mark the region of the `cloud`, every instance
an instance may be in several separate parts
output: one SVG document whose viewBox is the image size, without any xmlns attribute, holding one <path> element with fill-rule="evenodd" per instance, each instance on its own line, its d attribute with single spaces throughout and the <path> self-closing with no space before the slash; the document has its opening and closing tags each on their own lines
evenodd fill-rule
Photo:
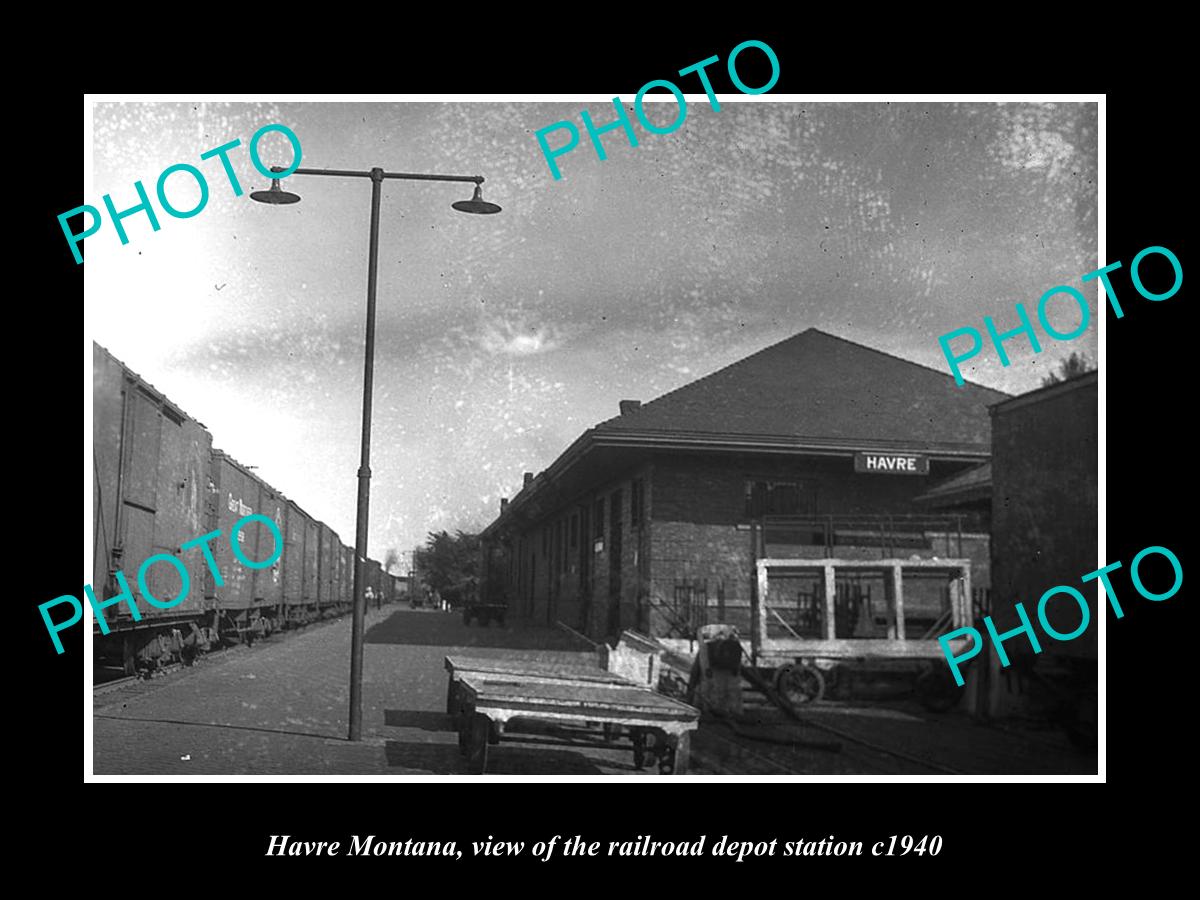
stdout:
<svg viewBox="0 0 1200 900">
<path fill-rule="evenodd" d="M 1071 166 L 1078 168 L 1079 162 L 1077 149 L 1062 132 L 1076 124 L 1076 117 L 1058 122 L 1059 111 L 1053 103 L 1033 106 L 999 107 L 997 111 L 999 120 L 996 138 L 991 148 L 993 156 L 1005 169 L 1023 171 L 1042 171 L 1048 179 L 1053 180 L 1072 171 Z"/>
<path fill-rule="evenodd" d="M 561 342 L 550 327 L 542 326 L 532 327 L 523 322 L 511 322 L 500 319 L 493 319 L 485 324 L 477 340 L 480 347 L 487 352 L 494 355 L 528 356 L 555 350 Z"/>
</svg>

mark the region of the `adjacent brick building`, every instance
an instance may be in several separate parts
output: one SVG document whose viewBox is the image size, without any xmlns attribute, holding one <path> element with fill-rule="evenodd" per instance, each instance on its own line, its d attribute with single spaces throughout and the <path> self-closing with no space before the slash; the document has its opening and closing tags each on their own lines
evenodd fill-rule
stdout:
<svg viewBox="0 0 1200 900">
<path fill-rule="evenodd" d="M 946 374 L 811 328 L 646 404 L 621 400 L 620 415 L 586 431 L 541 474 L 526 473 L 522 488 L 484 533 L 484 589 L 492 600 L 506 600 L 512 613 L 548 623 L 559 621 L 597 638 L 613 637 L 626 627 L 661 636 L 704 621 L 727 621 L 745 628 L 755 579 L 755 560 L 761 556 L 822 557 L 863 558 L 886 556 L 966 556 L 979 566 L 976 585 L 987 587 L 988 540 L 979 517 L 969 513 L 955 528 L 909 518 L 922 511 L 912 501 L 935 483 L 981 465 L 991 456 L 988 408 L 1008 395 L 972 384 L 959 386 Z"/>
<path fill-rule="evenodd" d="M 993 513 L 993 618 L 1000 633 L 1021 625 L 1014 604 L 1021 602 L 1036 626 L 1036 603 L 1047 589 L 1059 585 L 1076 586 L 1090 601 L 1091 624 L 1085 633 L 1070 642 L 1053 641 L 1039 631 L 1043 654 L 1036 662 L 1047 677 L 1056 669 L 1074 669 L 1076 678 L 1096 684 L 1098 618 L 1105 613 L 1095 605 L 1096 585 L 1082 586 L 1080 577 L 1099 568 L 1097 488 L 1098 460 L 1098 373 L 1092 372 L 1002 402 L 992 408 L 994 451 L 991 478 Z M 991 711 L 997 715 L 1026 705 L 1046 692 L 1020 674 L 1023 664 L 1002 669 L 992 653 Z M 1075 603 L 1060 600 L 1047 606 L 1047 619 L 1060 633 L 1070 633 L 1079 625 L 1081 613 Z M 1015 661 L 1031 662 L 1032 649 L 1026 637 L 1020 636 L 1005 642 L 1006 653 Z"/>
</svg>

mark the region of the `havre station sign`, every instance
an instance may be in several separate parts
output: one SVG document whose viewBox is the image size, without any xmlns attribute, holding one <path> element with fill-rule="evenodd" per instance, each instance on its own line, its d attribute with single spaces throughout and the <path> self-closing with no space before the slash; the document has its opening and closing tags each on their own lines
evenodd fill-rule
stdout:
<svg viewBox="0 0 1200 900">
<path fill-rule="evenodd" d="M 859 473 L 929 475 L 929 460 L 927 456 L 886 453 L 864 453 L 860 452 L 855 454 L 855 471 Z"/>
</svg>

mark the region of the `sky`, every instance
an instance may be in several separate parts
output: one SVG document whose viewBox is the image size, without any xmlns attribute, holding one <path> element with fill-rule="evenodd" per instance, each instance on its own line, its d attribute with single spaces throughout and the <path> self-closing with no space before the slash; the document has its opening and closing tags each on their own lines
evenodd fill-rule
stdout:
<svg viewBox="0 0 1200 900">
<path fill-rule="evenodd" d="M 282 184 L 303 199 L 290 207 L 253 203 L 248 193 L 270 186 L 249 160 L 250 137 L 265 124 L 283 123 L 299 137 L 304 167 L 485 176 L 484 198 L 504 208 L 495 216 L 461 215 L 449 204 L 470 197 L 470 185 L 385 180 L 382 197 L 372 450 L 371 557 L 414 547 L 432 530 L 478 530 L 496 517 L 500 498 L 516 495 L 525 471 L 542 471 L 585 429 L 616 415 L 621 398 L 647 401 L 812 326 L 948 373 L 937 336 L 992 316 L 1001 329 L 1017 326 L 1016 301 L 1036 315 L 1037 300 L 1054 285 L 1074 285 L 1089 298 L 1093 323 L 1080 338 L 1062 343 L 1042 334 L 1040 355 L 1022 338 L 1005 344 L 1012 363 L 1004 368 L 990 347 L 963 367 L 967 380 L 1014 394 L 1034 389 L 1073 350 L 1097 362 L 1096 291 L 1078 278 L 1097 268 L 1097 121 L 1095 104 L 811 103 L 720 96 L 721 110 L 690 94 L 683 126 L 667 136 L 636 128 L 636 148 L 617 130 L 602 136 L 608 159 L 597 158 L 579 116 L 585 108 L 598 126 L 616 118 L 605 102 L 98 103 L 93 106 L 93 164 L 84 202 L 103 209 L 103 194 L 121 211 L 138 203 L 133 182 L 141 180 L 156 209 L 160 231 L 141 212 L 123 220 L 130 242 L 122 246 L 110 220 L 85 241 L 85 318 L 92 337 L 210 429 L 214 442 L 353 544 L 361 416 L 370 181 L 294 175 Z M 208 182 L 209 202 L 190 219 L 166 216 L 154 195 L 159 173 L 177 162 L 197 166 Z M 576 123 L 581 144 L 556 160 L 564 177 L 554 181 L 534 134 L 560 120 Z M 167 199 L 180 211 L 197 205 L 200 189 L 186 172 L 166 181 Z M 285 136 L 267 133 L 257 147 L 265 166 L 292 162 Z M 244 193 L 236 198 L 219 161 L 199 155 L 236 138 L 242 143 L 228 154 Z M 1060 298 L 1049 305 L 1051 325 L 1067 333 L 1080 321 L 1075 305 Z M 672 98 L 645 107 L 661 128 L 677 115 Z"/>
</svg>

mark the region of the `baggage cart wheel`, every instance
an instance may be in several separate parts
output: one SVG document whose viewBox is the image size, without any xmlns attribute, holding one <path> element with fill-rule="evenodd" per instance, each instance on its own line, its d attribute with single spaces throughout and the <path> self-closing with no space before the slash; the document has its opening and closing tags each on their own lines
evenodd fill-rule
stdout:
<svg viewBox="0 0 1200 900">
<path fill-rule="evenodd" d="M 466 747 L 467 768 L 470 774 L 483 775 L 486 770 L 489 740 L 492 727 L 490 719 L 483 714 L 475 713 L 464 728 L 467 734 Z"/>
<path fill-rule="evenodd" d="M 653 744 L 647 756 L 648 767 L 657 765 L 661 774 L 668 774 L 673 770 L 674 760 L 670 741 L 664 733 L 656 732 L 653 736 Z"/>
<path fill-rule="evenodd" d="M 659 773 L 663 775 L 670 775 L 674 773 L 675 767 L 676 752 L 674 748 L 669 748 L 666 755 L 659 761 Z"/>
<path fill-rule="evenodd" d="M 687 775 L 690 769 L 691 757 L 690 747 L 691 737 L 690 732 L 683 731 L 672 739 L 671 747 L 673 751 L 672 768 L 671 775 Z"/>
<path fill-rule="evenodd" d="M 811 664 L 790 663 L 778 668 L 775 679 L 775 690 L 794 705 L 799 706 L 822 699 L 825 689 L 825 680 L 821 671 Z"/>
<path fill-rule="evenodd" d="M 676 764 L 676 743 L 661 735 L 656 743 L 659 750 L 659 761 L 658 763 L 659 773 L 663 775 L 669 775 L 674 773 Z"/>
</svg>

